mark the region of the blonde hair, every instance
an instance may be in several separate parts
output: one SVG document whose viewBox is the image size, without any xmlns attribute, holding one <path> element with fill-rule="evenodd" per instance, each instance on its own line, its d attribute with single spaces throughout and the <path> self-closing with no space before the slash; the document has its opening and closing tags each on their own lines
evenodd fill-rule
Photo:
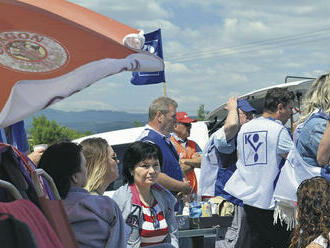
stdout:
<svg viewBox="0 0 330 248">
<path fill-rule="evenodd" d="M 87 184 L 84 188 L 90 192 L 97 191 L 102 184 L 107 170 L 108 164 L 108 144 L 106 140 L 101 138 L 90 138 L 85 140 L 80 143 L 82 147 L 82 151 L 86 159 L 87 175 Z"/>
<path fill-rule="evenodd" d="M 316 109 L 320 109 L 321 110 L 327 114 L 329 114 L 330 110 L 330 78 L 329 74 L 325 74 L 316 79 L 313 83 L 311 87 L 308 91 L 304 97 L 303 101 L 302 110 L 303 108 L 302 113 L 299 119 L 299 123 L 301 123 L 305 121 Z"/>
</svg>

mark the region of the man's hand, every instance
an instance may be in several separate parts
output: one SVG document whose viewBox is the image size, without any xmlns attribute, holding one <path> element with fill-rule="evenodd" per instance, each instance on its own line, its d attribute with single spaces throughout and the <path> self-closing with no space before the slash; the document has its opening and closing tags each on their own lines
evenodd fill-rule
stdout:
<svg viewBox="0 0 330 248">
<path fill-rule="evenodd" d="M 192 158 L 200 158 L 203 156 L 199 153 L 195 152 L 192 156 Z"/>
<path fill-rule="evenodd" d="M 238 99 L 235 95 L 234 97 L 230 97 L 228 100 L 225 108 L 228 112 L 233 110 L 237 110 L 237 99 Z"/>
<path fill-rule="evenodd" d="M 34 151 L 28 155 L 29 159 L 36 165 L 38 165 L 39 162 L 41 157 L 45 150 L 46 149 L 39 149 L 35 151 Z"/>
<path fill-rule="evenodd" d="M 238 132 L 240 127 L 240 123 L 239 112 L 237 108 L 238 104 L 237 101 L 237 97 L 230 97 L 227 102 L 226 109 L 228 110 L 228 114 L 226 118 L 225 123 L 223 127 L 224 129 L 225 135 L 227 142 L 234 138 L 237 133 Z"/>
<path fill-rule="evenodd" d="M 180 159 L 179 162 L 182 169 L 185 174 L 189 173 L 191 171 L 195 168 L 200 168 L 202 157 L 202 155 L 198 153 L 194 153 L 191 159 Z"/>
<path fill-rule="evenodd" d="M 181 168 L 184 173 L 185 174 L 186 174 L 193 170 L 194 168 L 194 167 L 190 165 L 185 163 L 186 159 L 180 159 L 179 162 Z"/>
<path fill-rule="evenodd" d="M 181 192 L 186 195 L 191 193 L 191 189 L 192 190 L 190 185 L 188 181 L 185 179 L 183 179 Z"/>
</svg>

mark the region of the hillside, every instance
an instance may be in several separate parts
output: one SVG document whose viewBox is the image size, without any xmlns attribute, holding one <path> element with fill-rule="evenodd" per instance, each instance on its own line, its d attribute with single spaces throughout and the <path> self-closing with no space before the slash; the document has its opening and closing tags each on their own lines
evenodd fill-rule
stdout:
<svg viewBox="0 0 330 248">
<path fill-rule="evenodd" d="M 87 110 L 89 111 L 75 112 L 71 111 L 69 112 L 52 109 L 47 109 L 37 113 L 31 117 L 27 118 L 25 121 L 26 130 L 28 131 L 32 125 L 32 120 L 34 116 L 39 116 L 42 114 L 44 114 L 48 120 L 55 120 L 57 123 L 82 132 L 89 131 L 93 133 L 97 133 L 127 128 L 135 127 L 134 121 L 144 124 L 147 122 L 148 116 L 147 114 L 140 114 L 123 112 L 109 111 Z"/>
</svg>

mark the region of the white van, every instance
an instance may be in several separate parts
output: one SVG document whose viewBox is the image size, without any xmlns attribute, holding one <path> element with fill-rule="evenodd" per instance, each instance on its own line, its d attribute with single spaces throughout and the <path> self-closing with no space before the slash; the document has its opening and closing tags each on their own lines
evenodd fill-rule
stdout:
<svg viewBox="0 0 330 248">
<path fill-rule="evenodd" d="M 120 175 L 118 179 L 110 186 L 108 190 L 114 190 L 118 188 L 122 185 L 122 179 L 121 174 L 122 166 L 121 162 L 125 151 L 130 144 L 137 140 L 140 135 L 144 129 L 144 127 L 135 127 L 137 128 L 132 128 L 113 131 L 95 134 L 74 140 L 73 142 L 79 143 L 88 138 L 99 137 L 105 139 L 112 147 L 116 153 L 120 161 L 119 166 L 119 173 Z M 203 149 L 208 141 L 208 129 L 206 123 L 201 121 L 202 122 L 198 122 L 192 123 L 191 134 L 189 138 L 194 141 Z M 196 169 L 195 171 L 197 179 L 199 177 L 199 169 Z"/>
</svg>

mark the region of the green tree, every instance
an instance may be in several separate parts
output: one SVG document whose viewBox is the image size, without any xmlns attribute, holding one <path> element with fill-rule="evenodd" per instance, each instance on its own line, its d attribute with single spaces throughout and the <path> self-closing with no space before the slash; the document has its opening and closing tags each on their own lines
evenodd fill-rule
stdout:
<svg viewBox="0 0 330 248">
<path fill-rule="evenodd" d="M 31 138 L 30 142 L 31 147 L 37 144 L 51 144 L 60 140 L 67 139 L 71 140 L 92 134 L 88 131 L 83 133 L 63 126 L 58 125 L 56 121 L 52 120 L 52 121 L 48 120 L 43 114 L 41 116 L 33 118 L 32 126 L 30 130 Z"/>
<path fill-rule="evenodd" d="M 205 111 L 205 107 L 204 104 L 200 104 L 199 107 L 197 114 L 197 120 L 200 121 L 201 121 L 205 120 L 206 116 L 208 113 L 209 112 Z"/>
<path fill-rule="evenodd" d="M 135 127 L 140 127 L 144 126 L 144 123 L 140 121 L 135 121 L 134 119 L 133 123 Z"/>
</svg>

